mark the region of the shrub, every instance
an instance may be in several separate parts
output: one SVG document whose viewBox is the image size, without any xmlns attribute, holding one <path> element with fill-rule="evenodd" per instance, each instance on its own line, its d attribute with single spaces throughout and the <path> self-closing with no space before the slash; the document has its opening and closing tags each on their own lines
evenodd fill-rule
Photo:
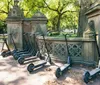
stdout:
<svg viewBox="0 0 100 85">
<path fill-rule="evenodd" d="M 61 34 L 58 32 L 51 32 L 50 31 L 49 36 L 53 36 Z"/>
</svg>

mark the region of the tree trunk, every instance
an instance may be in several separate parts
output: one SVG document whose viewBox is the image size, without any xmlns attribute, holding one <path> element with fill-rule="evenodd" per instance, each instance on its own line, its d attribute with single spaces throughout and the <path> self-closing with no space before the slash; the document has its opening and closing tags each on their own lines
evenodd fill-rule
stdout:
<svg viewBox="0 0 100 85">
<path fill-rule="evenodd" d="M 59 13 L 58 19 L 57 26 L 57 30 L 60 34 L 60 25 L 61 15 Z"/>
<path fill-rule="evenodd" d="M 86 27 L 86 25 L 88 21 L 88 20 L 85 14 L 86 12 L 86 8 L 82 9 L 80 9 L 79 17 L 78 30 L 78 34 L 76 34 L 80 37 L 84 36 L 83 35 L 83 33 Z"/>
<path fill-rule="evenodd" d="M 84 36 L 83 35 L 83 33 L 85 30 L 88 20 L 85 14 L 89 8 L 92 3 L 91 0 L 81 0 L 80 4 L 80 8 L 79 19 L 78 27 L 78 31 L 77 35 L 80 37 Z"/>
</svg>

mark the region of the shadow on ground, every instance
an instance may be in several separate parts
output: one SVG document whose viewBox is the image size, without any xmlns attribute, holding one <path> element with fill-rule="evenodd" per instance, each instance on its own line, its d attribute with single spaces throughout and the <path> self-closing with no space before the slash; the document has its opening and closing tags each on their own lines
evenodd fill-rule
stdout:
<svg viewBox="0 0 100 85">
<path fill-rule="evenodd" d="M 19 65 L 17 61 L 14 60 L 12 56 L 6 58 L 2 58 L 0 55 L 0 85 L 86 85 L 83 81 L 82 78 L 82 76 L 85 71 L 86 70 L 90 70 L 93 68 L 88 68 L 78 65 L 75 66 L 75 65 L 67 72 L 61 77 L 58 80 L 55 76 L 55 71 L 57 67 L 58 66 L 53 65 L 49 66 L 50 65 L 47 65 L 39 69 L 34 70 L 34 72 L 30 74 L 29 73 L 27 70 L 27 68 L 28 64 L 24 65 Z M 97 78 L 89 82 L 87 85 L 96 85 L 100 85 L 100 76 L 97 77 Z"/>
</svg>

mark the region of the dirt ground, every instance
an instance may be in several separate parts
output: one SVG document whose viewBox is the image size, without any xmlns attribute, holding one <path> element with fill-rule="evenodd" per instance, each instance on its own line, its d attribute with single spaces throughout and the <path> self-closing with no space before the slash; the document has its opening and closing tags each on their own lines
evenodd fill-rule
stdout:
<svg viewBox="0 0 100 85">
<path fill-rule="evenodd" d="M 87 68 L 86 68 L 82 66 L 76 65 L 72 67 L 74 68 L 72 68 L 64 75 L 59 79 L 56 78 L 54 74 L 57 67 L 53 65 L 54 66 L 50 66 L 48 65 L 41 69 L 33 71 L 35 72 L 31 74 L 28 73 L 27 69 L 27 65 L 19 65 L 12 57 L 12 56 L 6 58 L 2 58 L 2 56 L 0 56 L 0 76 L 1 74 L 0 79 L 0 85 L 86 85 L 83 81 L 82 80 L 82 75 Z M 96 85 L 100 85 L 100 77 L 97 77 L 96 79 L 92 81 L 88 84 L 87 85 Z"/>
<path fill-rule="evenodd" d="M 52 65 L 53 66 L 48 65 L 41 69 L 35 70 L 34 73 L 30 74 L 27 70 L 27 65 L 29 64 L 23 65 L 19 65 L 17 61 L 14 60 L 12 56 L 11 56 L 4 58 L 1 56 L 0 57 L 0 76 L 1 74 L 0 79 L 0 85 L 86 85 L 84 82 L 83 83 L 82 76 L 85 70 L 91 69 L 93 68 L 88 68 L 81 65 L 73 65 L 73 67 L 61 77 L 62 78 L 57 79 L 54 74 L 57 67 L 58 66 Z M 100 76 L 99 76 L 94 80 L 90 81 L 87 85 L 95 85 L 100 85 Z"/>
</svg>

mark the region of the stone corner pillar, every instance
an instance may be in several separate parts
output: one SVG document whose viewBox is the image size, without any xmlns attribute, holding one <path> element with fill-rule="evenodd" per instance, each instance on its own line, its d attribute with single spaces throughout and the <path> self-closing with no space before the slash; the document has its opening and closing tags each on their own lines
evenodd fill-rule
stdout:
<svg viewBox="0 0 100 85">
<path fill-rule="evenodd" d="M 23 12 L 18 5 L 19 0 L 18 2 L 18 0 L 14 0 L 14 4 L 13 8 L 11 8 L 8 14 L 8 17 L 6 19 L 7 28 L 8 38 L 8 43 L 11 45 L 13 45 L 12 40 L 13 37 L 15 44 L 18 49 L 23 49 L 23 34 L 22 36 L 23 32 L 23 27 L 22 23 L 23 23 L 24 16 Z M 12 39 L 11 36 L 9 34 L 12 34 Z"/>
</svg>

